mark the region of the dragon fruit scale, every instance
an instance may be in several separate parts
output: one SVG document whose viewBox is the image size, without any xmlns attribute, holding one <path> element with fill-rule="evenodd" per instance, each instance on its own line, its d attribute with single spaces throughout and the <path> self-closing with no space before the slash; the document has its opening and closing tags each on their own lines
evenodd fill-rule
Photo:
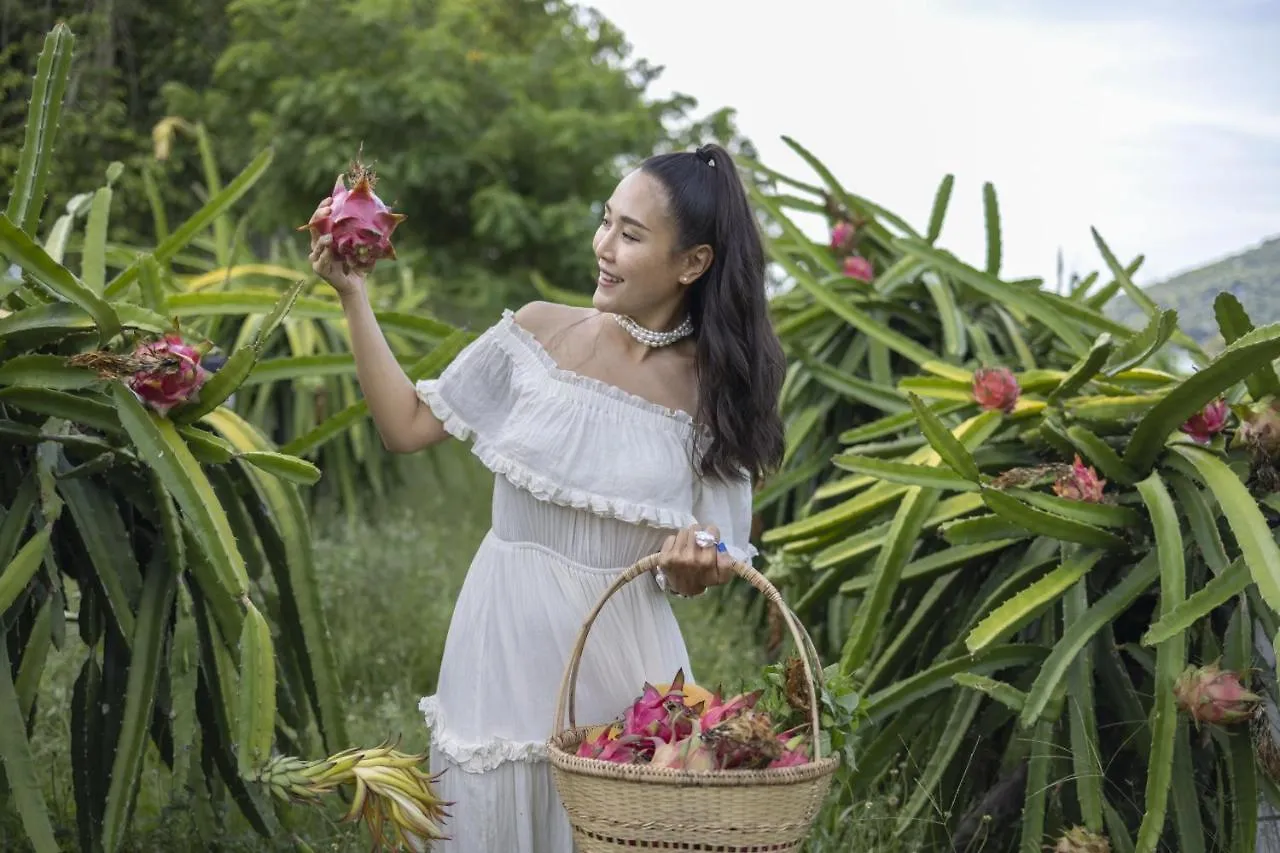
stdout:
<svg viewBox="0 0 1280 853">
<path fill-rule="evenodd" d="M 1261 701 L 1261 697 L 1249 691 L 1242 683 L 1237 673 L 1220 669 L 1216 662 L 1202 667 L 1188 666 L 1173 686 L 1177 703 L 1198 725 L 1202 723 L 1232 724 L 1250 719 Z"/>
<path fill-rule="evenodd" d="M 971 391 L 974 400 L 985 410 L 998 410 L 1008 414 L 1014 411 L 1021 392 L 1020 386 L 1013 372 L 1002 366 L 992 368 L 980 368 L 974 372 Z"/>
<path fill-rule="evenodd" d="M 327 216 L 315 216 L 307 223 L 296 230 L 309 230 L 313 236 L 332 235 L 332 252 L 343 264 L 345 273 L 353 270 L 365 274 L 371 272 L 377 261 L 383 258 L 397 259 L 390 237 L 397 227 L 407 216 L 394 212 L 374 193 L 375 175 L 357 161 L 348 175 L 339 175 L 329 197 L 332 203 Z M 352 182 L 351 189 L 347 189 L 347 178 Z"/>
<path fill-rule="evenodd" d="M 160 340 L 139 344 L 133 355 L 133 360 L 140 366 L 127 383 L 138 398 L 162 416 L 179 404 L 197 401 L 200 390 L 211 374 L 201 364 L 201 352 L 195 347 L 185 342 L 180 335 L 168 334 Z"/>
</svg>

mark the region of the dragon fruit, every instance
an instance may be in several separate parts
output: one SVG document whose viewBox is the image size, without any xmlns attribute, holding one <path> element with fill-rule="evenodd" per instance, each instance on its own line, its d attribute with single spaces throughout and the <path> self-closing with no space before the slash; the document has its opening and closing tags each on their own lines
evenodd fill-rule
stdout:
<svg viewBox="0 0 1280 853">
<path fill-rule="evenodd" d="M 772 721 L 766 713 L 753 709 L 747 709 L 706 730 L 705 739 L 714 749 L 718 760 L 718 766 L 725 768 L 761 769 L 782 756 L 783 746 L 774 733 Z"/>
<path fill-rule="evenodd" d="M 1066 499 L 1091 503 L 1103 503 L 1103 491 L 1107 481 L 1098 477 L 1096 470 L 1091 466 L 1085 466 L 1078 453 L 1069 472 L 1065 473 L 1058 477 L 1053 486 L 1055 494 Z"/>
<path fill-rule="evenodd" d="M 810 759 L 807 748 L 807 738 L 802 734 L 797 734 L 793 732 L 783 732 L 776 737 L 782 745 L 782 753 L 767 765 L 771 768 L 800 766 L 809 763 Z"/>
<path fill-rule="evenodd" d="M 1197 726 L 1202 723 L 1232 724 L 1250 719 L 1261 702 L 1261 697 L 1247 690 L 1241 682 L 1238 673 L 1221 669 L 1214 663 L 1203 667 L 1188 666 L 1175 684 L 1174 691 L 1177 703 L 1195 722 Z"/>
<path fill-rule="evenodd" d="M 753 708 L 763 694 L 762 689 L 748 693 L 739 694 L 726 701 L 717 692 L 702 712 L 700 718 L 704 727 L 709 728 L 716 726 L 726 719 Z"/>
<path fill-rule="evenodd" d="M 1195 441 L 1202 444 L 1206 444 L 1225 427 L 1230 410 L 1226 401 L 1221 397 L 1205 405 L 1201 410 L 1187 420 L 1181 427 L 1181 431 L 1188 435 Z"/>
<path fill-rule="evenodd" d="M 843 253 L 851 250 L 856 234 L 855 225 L 847 220 L 840 220 L 833 226 L 830 236 L 830 248 L 837 253 Z"/>
<path fill-rule="evenodd" d="M 707 771 L 716 769 L 716 754 L 703 741 L 701 734 L 701 725 L 695 721 L 689 734 L 682 738 L 657 746 L 649 762 L 654 767 L 695 771 Z"/>
<path fill-rule="evenodd" d="M 874 270 L 871 261 L 864 257 L 855 254 L 845 258 L 843 265 L 844 273 L 851 278 L 865 282 L 871 282 L 874 277 Z"/>
<path fill-rule="evenodd" d="M 128 384 L 137 397 L 160 414 L 165 415 L 174 407 L 182 403 L 198 400 L 199 391 L 211 374 L 201 364 L 201 354 L 198 349 L 186 343 L 180 336 L 169 334 L 161 340 L 140 344 L 132 355 L 133 360 L 143 366 L 133 374 Z"/>
<path fill-rule="evenodd" d="M 1058 840 L 1052 849 L 1052 853 L 1110 853 L 1112 847 L 1107 837 L 1093 832 L 1084 827 L 1075 826 L 1065 832 Z"/>
<path fill-rule="evenodd" d="M 375 175 L 357 159 L 348 175 L 339 175 L 330 195 L 332 204 L 327 216 L 316 216 L 296 230 L 309 230 L 313 236 L 332 235 L 332 249 L 335 256 L 342 262 L 344 271 L 349 274 L 353 270 L 363 274 L 371 272 L 377 261 L 383 258 L 397 259 L 390 237 L 395 229 L 407 216 L 394 212 L 374 193 Z M 349 177 L 353 185 L 349 190 L 345 182 Z"/>
<path fill-rule="evenodd" d="M 1009 414 L 1013 411 L 1019 398 L 1021 390 L 1016 378 L 1007 367 L 998 367 L 994 368 L 980 368 L 974 372 L 972 387 L 972 395 L 981 408 L 988 410 L 999 410 Z"/>
</svg>

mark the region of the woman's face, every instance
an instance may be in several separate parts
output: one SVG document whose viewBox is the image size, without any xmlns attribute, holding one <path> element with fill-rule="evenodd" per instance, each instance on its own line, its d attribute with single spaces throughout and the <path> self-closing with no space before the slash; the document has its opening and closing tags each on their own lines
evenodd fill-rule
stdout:
<svg viewBox="0 0 1280 853">
<path fill-rule="evenodd" d="M 638 169 L 623 178 L 606 204 L 603 216 L 593 242 L 599 270 L 593 302 L 598 311 L 630 315 L 643 324 L 645 317 L 669 315 L 684 297 L 685 289 L 710 265 L 711 249 L 705 245 L 679 252 L 676 224 L 669 210 L 666 192 L 659 180 Z"/>
</svg>

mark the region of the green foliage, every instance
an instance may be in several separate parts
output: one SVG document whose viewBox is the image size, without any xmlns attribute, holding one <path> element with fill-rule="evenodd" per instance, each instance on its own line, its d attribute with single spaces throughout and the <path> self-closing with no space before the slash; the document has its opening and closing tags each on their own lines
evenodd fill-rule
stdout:
<svg viewBox="0 0 1280 853">
<path fill-rule="evenodd" d="M 620 162 L 636 160 L 686 134 L 716 133 L 732 145 L 732 127 L 726 113 L 689 126 L 692 101 L 683 95 L 655 101 L 645 93 L 658 71 L 631 57 L 622 33 L 599 15 L 564 2 L 517 0 L 363 0 L 359 3 L 238 0 L 227 7 L 232 39 L 217 64 L 215 86 L 200 92 L 174 85 L 168 92 L 170 113 L 200 120 L 217 132 L 227 160 L 237 162 L 264 143 L 290 152 L 266 180 L 251 224 L 254 233 L 279 233 L 302 222 L 360 148 L 383 180 L 385 200 L 409 216 L 399 244 L 425 253 L 423 269 L 449 277 L 436 296 L 469 316 L 530 297 L 529 274 L 536 271 L 563 287 L 593 281 L 593 265 L 587 247 Z"/>
<path fill-rule="evenodd" d="M 167 414 L 149 406 L 125 384 L 139 373 L 173 377 L 180 363 L 147 355 L 137 345 L 177 331 L 169 320 L 177 304 L 164 270 L 263 176 L 273 155 L 265 149 L 151 251 L 141 252 L 123 270 L 108 263 L 107 224 L 120 163 L 107 168 L 107 183 L 92 194 L 76 272 L 61 260 L 75 220 L 71 213 L 55 222 L 46 241 L 37 241 L 38 216 L 75 38 L 61 24 L 48 35 L 39 63 L 26 125 L 29 131 L 0 224 L 0 263 L 20 268 L 20 278 L 5 278 L 0 319 L 0 430 L 11 450 L 0 462 L 0 607 L 5 640 L 0 679 L 0 754 L 25 833 L 37 853 L 58 849 L 32 757 L 29 729 L 50 651 L 66 649 L 68 623 L 78 630 L 84 652 L 70 696 L 69 739 L 80 850 L 120 850 L 136 804 L 144 760 L 151 748 L 207 812 L 224 792 L 255 831 L 266 837 L 280 831 L 277 810 L 257 784 L 259 769 L 273 751 L 301 753 L 348 746 L 334 651 L 315 576 L 311 525 L 299 484 L 313 484 L 321 473 L 310 463 L 286 452 L 223 403 L 240 390 L 263 355 L 263 344 L 296 307 L 300 281 L 254 312 L 256 336 L 241 341 L 226 368 Z M 442 367 L 449 356 L 441 349 L 434 363 Z"/>
<path fill-rule="evenodd" d="M 1195 738 L 1176 708 L 1172 686 L 1187 662 L 1223 660 L 1257 690 L 1274 696 L 1274 681 L 1253 677 L 1255 629 L 1275 637 L 1280 609 L 1280 563 L 1269 450 L 1243 439 L 1239 421 L 1201 445 L 1181 431 L 1185 423 L 1215 399 L 1237 403 L 1237 417 L 1252 418 L 1278 380 L 1269 363 L 1280 355 L 1280 325 L 1254 328 L 1238 303 L 1219 298 L 1227 348 L 1208 361 L 1168 313 L 1153 311 L 1143 328 L 1124 327 L 1102 314 L 1108 297 L 1131 288 L 1131 273 L 1095 235 L 1112 282 L 1091 291 L 1099 276 L 1078 282 L 1070 299 L 1042 289 L 1041 282 L 999 279 L 1000 236 L 994 189 L 983 188 L 989 239 L 984 269 L 969 265 L 937 245 L 952 183 L 944 180 L 926 237 L 895 215 L 849 192 L 798 144 L 788 141 L 819 175 L 820 187 L 750 165 L 776 187 L 754 192 L 771 225 L 771 255 L 788 277 L 775 302 L 776 322 L 792 361 L 782 401 L 789 432 L 785 467 L 758 495 L 769 576 L 863 696 L 856 767 L 845 795 L 848 806 L 874 795 L 904 763 L 911 792 L 895 820 L 899 839 L 928 819 L 928 844 L 1036 851 L 1076 824 L 1109 836 L 1114 850 L 1243 850 L 1254 842 L 1259 789 L 1277 799 L 1266 761 L 1255 762 L 1249 726 L 1215 726 Z M 1007 368 L 1021 388 L 1009 410 L 983 410 L 974 394 L 978 368 Z M 811 241 L 790 219 L 791 209 L 855 223 L 856 239 L 837 249 Z M 1186 377 L 1151 366 L 1183 343 L 1201 368 Z M 877 275 L 868 283 L 842 275 L 839 256 L 851 250 L 873 261 Z"/>
<path fill-rule="evenodd" d="M 1280 290 L 1280 238 L 1271 238 L 1250 249 L 1178 274 L 1144 289 L 1145 294 L 1163 308 L 1175 310 L 1186 333 L 1210 349 L 1220 349 L 1224 342 L 1215 318 L 1215 300 L 1221 292 L 1237 297 L 1257 323 L 1264 325 L 1280 320 L 1280 308 L 1275 297 Z M 1141 309 L 1134 301 L 1122 296 L 1112 303 L 1109 314 L 1119 320 L 1129 324 L 1141 321 Z"/>
<path fill-rule="evenodd" d="M 355 518 L 370 497 L 386 498 L 388 485 L 402 476 L 403 460 L 386 451 L 367 417 L 367 405 L 361 398 L 344 314 L 334 291 L 314 275 L 304 255 L 308 237 L 291 232 L 288 241 L 272 241 L 262 257 L 243 238 L 245 223 L 225 211 L 203 226 L 213 231 L 213 240 L 198 239 L 184 251 L 181 262 L 150 269 L 145 275 L 155 281 L 142 289 L 154 294 L 155 310 L 179 320 L 188 332 L 212 343 L 216 354 L 230 357 L 218 376 L 236 373 L 237 394 L 223 404 L 263 430 L 274 443 L 314 463 L 326 475 L 308 495 L 308 505 L 336 494 L 349 518 Z M 412 379 L 422 378 L 449 361 L 472 336 L 432 316 L 425 305 L 433 294 L 432 281 L 420 282 L 408 265 L 384 263 L 370 281 L 370 292 L 383 332 Z M 214 194 L 223 184 L 214 143 L 204 126 L 172 122 L 164 143 L 175 152 L 189 136 L 201 154 L 205 193 Z M 156 232 L 164 231 L 169 219 L 166 208 L 158 203 L 154 210 Z M 273 319 L 268 315 L 287 294 L 288 315 Z M 127 258 L 127 247 L 111 245 L 107 254 Z M 141 282 L 143 265 L 133 264 Z"/>
</svg>

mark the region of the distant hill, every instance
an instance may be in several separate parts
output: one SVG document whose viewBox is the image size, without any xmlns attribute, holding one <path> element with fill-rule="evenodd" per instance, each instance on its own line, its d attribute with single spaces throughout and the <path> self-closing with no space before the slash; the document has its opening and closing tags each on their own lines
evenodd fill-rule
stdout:
<svg viewBox="0 0 1280 853">
<path fill-rule="evenodd" d="M 1237 297 L 1256 326 L 1280 321 L 1280 236 L 1275 236 L 1248 250 L 1177 275 L 1163 282 L 1146 287 L 1145 291 L 1160 307 L 1176 309 L 1181 329 L 1212 351 L 1222 346 L 1213 309 L 1214 300 L 1220 292 L 1228 291 Z M 1131 326 L 1141 326 L 1145 320 L 1143 313 L 1132 301 L 1119 294 L 1109 305 L 1107 313 L 1117 320 Z"/>
</svg>

